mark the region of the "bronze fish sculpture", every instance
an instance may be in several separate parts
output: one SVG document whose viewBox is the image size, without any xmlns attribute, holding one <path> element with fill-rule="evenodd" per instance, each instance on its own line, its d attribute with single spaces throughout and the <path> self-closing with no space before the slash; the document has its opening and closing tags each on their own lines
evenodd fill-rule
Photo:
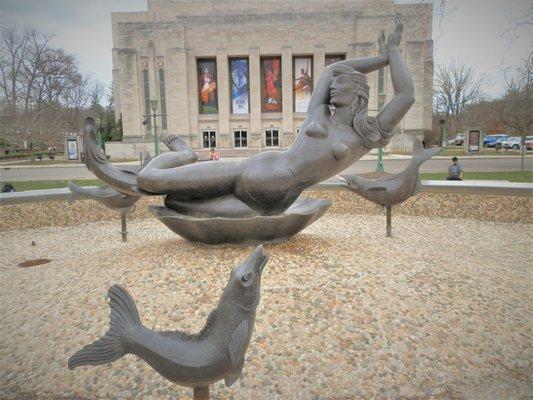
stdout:
<svg viewBox="0 0 533 400">
<path fill-rule="evenodd" d="M 382 178 L 374 179 L 366 179 L 356 175 L 344 175 L 340 176 L 347 182 L 346 188 L 358 194 L 368 200 L 386 207 L 398 204 L 419 192 L 421 188 L 421 182 L 419 176 L 419 169 L 421 164 L 440 152 L 440 148 L 423 149 L 422 143 L 419 139 L 415 139 L 413 146 L 413 156 L 408 166 L 400 173 Z"/>
<path fill-rule="evenodd" d="M 99 365 L 112 362 L 127 354 L 134 354 L 148 363 L 151 367 L 168 380 L 179 385 L 196 388 L 205 387 L 223 378 L 227 386 L 232 385 L 240 376 L 245 360 L 245 354 L 253 332 L 256 310 L 260 300 L 260 290 L 262 271 L 268 260 L 268 256 L 260 244 L 245 261 L 232 269 L 228 283 L 223 292 L 217 307 L 211 312 L 203 329 L 197 334 L 190 334 L 179 331 L 154 331 L 143 326 L 133 300 L 125 289 L 118 285 L 111 286 L 108 292 L 111 310 L 110 321 L 110 328 L 104 336 L 76 353 L 69 359 L 67 366 L 71 369 L 83 365 Z"/>
</svg>

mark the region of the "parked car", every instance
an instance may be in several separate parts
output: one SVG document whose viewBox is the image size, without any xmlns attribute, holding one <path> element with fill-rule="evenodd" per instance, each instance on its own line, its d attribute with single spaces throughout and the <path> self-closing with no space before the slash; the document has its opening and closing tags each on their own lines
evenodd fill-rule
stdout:
<svg viewBox="0 0 533 400">
<path fill-rule="evenodd" d="M 496 147 L 496 143 L 500 140 L 504 140 L 508 138 L 508 135 L 504 134 L 497 134 L 493 135 L 489 135 L 485 136 L 483 143 L 483 146 L 486 147 L 492 148 Z"/>
<path fill-rule="evenodd" d="M 511 137 L 501 143 L 501 146 L 505 149 L 510 149 L 519 150 L 521 145 L 521 137 Z"/>
<path fill-rule="evenodd" d="M 446 145 L 451 146 L 459 146 L 463 144 L 464 140 L 464 134 L 462 133 L 460 133 L 455 136 L 456 137 L 451 138 L 446 141 Z"/>
<path fill-rule="evenodd" d="M 526 136 L 525 143 L 526 149 L 529 150 L 533 150 L 533 136 Z"/>
</svg>

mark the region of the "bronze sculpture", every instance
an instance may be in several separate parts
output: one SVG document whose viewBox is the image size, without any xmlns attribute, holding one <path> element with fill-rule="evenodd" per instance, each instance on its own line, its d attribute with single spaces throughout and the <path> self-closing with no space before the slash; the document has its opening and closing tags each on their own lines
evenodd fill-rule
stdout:
<svg viewBox="0 0 533 400">
<path fill-rule="evenodd" d="M 436 148 L 424 149 L 420 140 L 416 138 L 413 144 L 413 156 L 408 166 L 400 173 L 376 179 L 368 179 L 355 175 L 342 175 L 342 177 L 347 183 L 346 188 L 358 194 L 368 200 L 385 207 L 395 205 L 403 202 L 420 191 L 421 183 L 419 176 L 419 169 L 422 163 L 439 153 L 440 148 Z"/>
<path fill-rule="evenodd" d="M 108 293 L 111 310 L 109 330 L 104 336 L 76 353 L 68 360 L 69 369 L 84 365 L 99 365 L 112 362 L 127 354 L 133 354 L 144 360 L 161 375 L 174 383 L 196 389 L 205 388 L 223 378 L 227 386 L 232 385 L 240 376 L 245 360 L 245 354 L 253 332 L 256 310 L 260 300 L 261 279 L 263 270 L 268 260 L 268 256 L 263 250 L 263 246 L 258 246 L 244 262 L 234 267 L 216 308 L 211 312 L 203 329 L 197 334 L 189 334 L 178 331 L 156 332 L 143 326 L 133 300 L 125 289 L 117 285 L 110 287 Z"/>
<path fill-rule="evenodd" d="M 421 189 L 422 184 L 419 175 L 419 169 L 422 163 L 439 153 L 440 148 L 436 148 L 424 149 L 420 139 L 415 139 L 413 143 L 413 153 L 412 158 L 408 166 L 400 173 L 375 179 L 368 179 L 355 175 L 341 175 L 346 182 L 345 188 L 360 195 L 362 197 L 386 208 L 387 217 L 386 236 L 391 238 L 392 232 L 391 220 L 392 206 L 403 202 L 418 193 Z"/>
<path fill-rule="evenodd" d="M 238 219 L 259 216 L 282 216 L 300 196 L 305 189 L 342 171 L 373 148 L 382 147 L 390 141 L 394 128 L 407 112 L 414 101 L 413 81 L 398 49 L 403 29 L 399 16 L 395 16 L 396 27 L 386 41 L 383 32 L 379 39 L 379 56 L 339 61 L 326 67 L 310 99 L 306 119 L 294 143 L 286 151 L 271 151 L 260 153 L 242 161 L 210 162 L 196 163 L 198 157 L 176 136 L 168 138 L 166 142 L 172 151 L 155 157 L 137 173 L 122 170 L 110 164 L 95 148 L 96 141 L 90 138 L 95 130 L 94 120 L 88 119 L 85 131 L 86 164 L 95 175 L 122 193 L 130 195 L 154 194 L 165 195 L 165 215 L 174 212 L 174 222 L 179 224 L 181 219 L 189 217 L 211 219 L 220 217 Z M 367 115 L 369 91 L 365 74 L 390 65 L 391 75 L 395 96 L 374 118 Z M 293 235 L 295 230 L 289 230 L 261 240 L 273 241 Z M 251 235 L 262 228 L 259 226 L 251 230 L 243 231 L 241 235 Z M 317 203 L 315 207 L 318 214 L 322 205 Z M 216 237 L 215 243 L 225 242 Z"/>
</svg>

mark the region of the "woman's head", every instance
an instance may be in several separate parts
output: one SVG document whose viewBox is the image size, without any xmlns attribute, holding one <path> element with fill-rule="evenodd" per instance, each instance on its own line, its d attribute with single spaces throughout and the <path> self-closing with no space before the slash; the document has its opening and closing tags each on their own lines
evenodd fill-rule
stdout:
<svg viewBox="0 0 533 400">
<path fill-rule="evenodd" d="M 366 76 L 363 74 L 346 65 L 333 65 L 333 80 L 330 86 L 330 104 L 336 107 L 340 107 L 351 106 L 355 114 L 367 109 L 366 108 L 368 103 L 369 91 Z"/>
</svg>

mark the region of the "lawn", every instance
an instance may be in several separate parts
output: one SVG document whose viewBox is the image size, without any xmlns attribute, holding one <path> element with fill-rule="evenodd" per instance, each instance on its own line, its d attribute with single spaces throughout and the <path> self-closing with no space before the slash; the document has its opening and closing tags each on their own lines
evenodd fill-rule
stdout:
<svg viewBox="0 0 533 400">
<path fill-rule="evenodd" d="M 67 187 L 69 180 L 56 180 L 52 181 L 21 181 L 9 182 L 15 187 L 16 191 L 36 190 L 45 189 L 62 188 Z M 83 186 L 99 186 L 102 182 L 96 179 L 94 180 L 75 180 L 71 181 L 78 185 Z M 5 182 L 0 182 L 0 188 L 4 186 Z"/>
<path fill-rule="evenodd" d="M 526 171 L 522 172 L 518 171 L 499 171 L 497 172 L 465 172 L 463 176 L 465 180 L 502 180 L 514 182 L 526 182 L 533 183 L 533 171 Z M 422 180 L 444 180 L 448 173 L 442 172 L 444 173 L 421 173 L 420 176 Z"/>
</svg>

